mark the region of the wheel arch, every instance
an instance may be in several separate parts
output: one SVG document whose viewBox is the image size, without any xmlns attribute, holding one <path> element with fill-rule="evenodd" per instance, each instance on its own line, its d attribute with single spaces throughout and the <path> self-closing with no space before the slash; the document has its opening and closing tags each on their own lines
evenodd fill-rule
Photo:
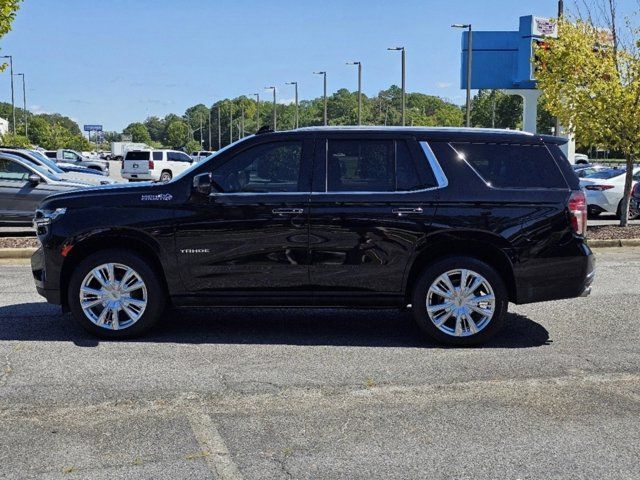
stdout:
<svg viewBox="0 0 640 480">
<path fill-rule="evenodd" d="M 435 236 L 427 241 L 419 248 L 410 265 L 405 276 L 404 289 L 406 300 L 410 302 L 411 295 L 415 284 L 421 273 L 430 263 L 446 257 L 455 256 L 468 256 L 484 262 L 496 269 L 503 280 L 509 296 L 509 301 L 515 301 L 517 297 L 517 290 L 512 261 L 507 253 L 508 243 L 504 238 L 492 235 L 487 236 L 483 235 L 478 236 L 477 232 L 460 232 L 455 235 L 448 234 Z"/>
<path fill-rule="evenodd" d="M 121 249 L 133 252 L 146 259 L 157 274 L 160 282 L 163 286 L 166 294 L 170 291 L 161 259 L 161 253 L 159 245 L 151 238 L 137 231 L 121 230 L 109 230 L 94 233 L 81 239 L 73 244 L 62 265 L 60 276 L 61 299 L 63 306 L 67 307 L 68 285 L 74 268 L 90 254 L 103 250 L 112 249 Z"/>
</svg>

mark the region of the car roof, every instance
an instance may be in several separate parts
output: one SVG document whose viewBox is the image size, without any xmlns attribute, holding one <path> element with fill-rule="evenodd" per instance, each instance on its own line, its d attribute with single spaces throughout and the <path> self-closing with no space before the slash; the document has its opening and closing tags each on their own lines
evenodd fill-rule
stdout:
<svg viewBox="0 0 640 480">
<path fill-rule="evenodd" d="M 542 135 L 516 130 L 481 128 L 453 127 L 418 127 L 396 126 L 314 126 L 310 127 L 303 127 L 293 130 L 274 132 L 266 132 L 257 135 L 274 135 L 299 132 L 325 134 L 351 134 L 355 133 L 374 134 L 386 133 L 418 136 L 426 139 L 450 141 L 484 141 L 507 142 L 518 142 L 529 143 L 542 141 L 546 143 L 563 144 L 567 142 L 565 138 L 546 135 Z"/>
</svg>

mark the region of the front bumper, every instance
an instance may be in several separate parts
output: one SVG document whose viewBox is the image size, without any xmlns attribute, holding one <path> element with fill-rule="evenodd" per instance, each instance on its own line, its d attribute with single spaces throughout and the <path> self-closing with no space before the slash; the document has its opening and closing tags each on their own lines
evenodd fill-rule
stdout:
<svg viewBox="0 0 640 480">
<path fill-rule="evenodd" d="M 31 265 L 33 277 L 37 292 L 46 299 L 48 303 L 57 304 L 61 304 L 62 302 L 60 290 L 59 288 L 52 287 L 47 277 L 47 271 L 45 257 L 43 249 L 41 245 L 31 257 Z"/>
</svg>

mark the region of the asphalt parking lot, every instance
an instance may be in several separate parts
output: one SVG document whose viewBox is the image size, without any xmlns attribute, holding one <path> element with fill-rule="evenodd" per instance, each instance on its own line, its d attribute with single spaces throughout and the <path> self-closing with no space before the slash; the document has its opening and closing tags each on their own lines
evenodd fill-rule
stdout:
<svg viewBox="0 0 640 480">
<path fill-rule="evenodd" d="M 638 478 L 640 433 L 640 249 L 599 251 L 597 280 L 591 297 L 511 308 L 508 327 L 501 337 L 479 349 L 445 349 L 423 341 L 406 313 L 380 310 L 331 310 L 241 309 L 173 311 L 147 338 L 125 342 L 98 341 L 77 329 L 58 309 L 43 302 L 35 292 L 27 264 L 0 264 L 0 362 L 0 478 L 88 479 L 325 478 L 363 479 L 532 478 Z"/>
</svg>

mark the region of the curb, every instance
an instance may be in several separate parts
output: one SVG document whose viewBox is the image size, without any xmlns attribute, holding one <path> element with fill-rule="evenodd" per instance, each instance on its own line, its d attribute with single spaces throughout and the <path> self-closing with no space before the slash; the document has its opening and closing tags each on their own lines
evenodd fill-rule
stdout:
<svg viewBox="0 0 640 480">
<path fill-rule="evenodd" d="M 30 258 L 33 253 L 37 250 L 37 248 L 29 247 L 23 248 L 0 248 L 0 259 L 21 259 Z"/>
<path fill-rule="evenodd" d="M 608 240 L 587 240 L 588 246 L 594 248 L 609 248 L 632 247 L 640 247 L 640 239 L 612 239 Z"/>
</svg>

